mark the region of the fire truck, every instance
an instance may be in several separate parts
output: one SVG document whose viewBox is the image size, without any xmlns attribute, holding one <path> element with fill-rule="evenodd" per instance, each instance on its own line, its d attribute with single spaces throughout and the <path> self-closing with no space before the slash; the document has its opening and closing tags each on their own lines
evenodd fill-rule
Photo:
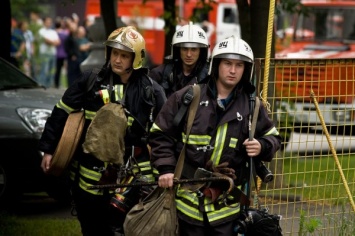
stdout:
<svg viewBox="0 0 355 236">
<path fill-rule="evenodd" d="M 292 37 L 291 42 L 285 49 L 277 52 L 276 57 L 283 66 L 276 68 L 276 76 L 275 87 L 276 95 L 281 102 L 281 110 L 288 115 L 287 121 L 292 122 L 292 126 L 297 130 L 321 130 L 322 127 L 310 96 L 312 89 L 317 99 L 325 123 L 332 133 L 346 132 L 351 134 L 352 127 L 355 123 L 355 46 L 355 1 L 336 0 L 308 0 L 301 3 L 306 7 L 306 11 L 295 16 L 292 20 L 292 27 L 282 30 L 285 37 Z"/>
<path fill-rule="evenodd" d="M 163 4 L 163 0 L 149 0 L 142 4 L 143 0 L 126 0 L 122 1 L 117 1 L 117 14 L 122 20 L 127 25 L 134 23 L 142 34 L 146 41 L 146 48 L 152 59 L 153 63 L 157 65 L 162 63 L 164 58 L 165 33 L 164 28 L 165 22 L 161 17 L 164 13 Z M 215 44 L 215 43 L 233 34 L 240 36 L 240 28 L 236 0 L 216 0 L 211 5 L 212 9 L 207 15 L 201 14 L 198 16 L 199 20 L 193 23 L 200 24 L 205 20 L 214 25 L 214 31 L 211 35 L 210 40 L 211 50 Z M 176 0 L 177 11 L 176 15 L 181 18 L 189 20 L 197 9 L 202 8 L 201 0 L 191 0 L 187 1 L 181 0 Z M 96 17 L 100 16 L 100 0 L 87 0 L 85 17 Z"/>
</svg>

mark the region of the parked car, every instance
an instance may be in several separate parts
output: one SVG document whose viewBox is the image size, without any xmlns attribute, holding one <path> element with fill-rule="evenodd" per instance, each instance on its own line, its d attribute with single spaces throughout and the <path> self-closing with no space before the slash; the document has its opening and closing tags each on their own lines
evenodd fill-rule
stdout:
<svg viewBox="0 0 355 236">
<path fill-rule="evenodd" d="M 5 205 L 22 194 L 28 192 L 46 192 L 52 197 L 60 201 L 65 201 L 69 199 L 69 190 L 66 176 L 56 177 L 44 174 L 40 167 L 42 155 L 38 149 L 38 143 L 45 124 L 46 120 L 51 114 L 52 109 L 62 96 L 64 90 L 52 89 L 48 89 L 40 85 L 4 59 L 0 58 L 0 150 L 2 154 L 0 156 L 0 204 Z"/>
</svg>

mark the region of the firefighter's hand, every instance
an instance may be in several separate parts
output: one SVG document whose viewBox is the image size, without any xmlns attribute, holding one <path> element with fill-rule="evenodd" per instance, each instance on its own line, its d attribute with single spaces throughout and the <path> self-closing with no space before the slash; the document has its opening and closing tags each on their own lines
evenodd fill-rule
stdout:
<svg viewBox="0 0 355 236">
<path fill-rule="evenodd" d="M 224 162 L 218 165 L 214 166 L 212 161 L 210 159 L 206 164 L 206 170 L 212 171 L 212 172 L 216 173 L 220 173 L 229 177 L 233 179 L 234 181 L 237 178 L 235 174 L 235 170 L 231 168 L 228 167 L 229 163 L 228 162 Z"/>
<path fill-rule="evenodd" d="M 52 155 L 50 154 L 45 153 L 43 156 L 41 164 L 41 167 L 45 174 L 46 173 L 49 171 L 51 165 Z"/>
<path fill-rule="evenodd" d="M 161 175 L 159 177 L 158 183 L 159 187 L 165 188 L 169 188 L 173 187 L 173 185 L 174 173 L 169 173 Z"/>
<path fill-rule="evenodd" d="M 261 151 L 261 145 L 259 141 L 258 140 L 253 138 L 253 140 L 249 141 L 249 139 L 246 139 L 243 144 L 245 146 L 246 150 L 247 153 L 249 157 L 254 157 L 259 155 Z"/>
</svg>

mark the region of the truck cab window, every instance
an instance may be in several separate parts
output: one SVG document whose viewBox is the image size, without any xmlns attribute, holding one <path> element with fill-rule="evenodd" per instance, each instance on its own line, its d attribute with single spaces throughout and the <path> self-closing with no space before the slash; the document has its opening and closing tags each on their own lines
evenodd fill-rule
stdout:
<svg viewBox="0 0 355 236">
<path fill-rule="evenodd" d="M 223 14 L 224 18 L 223 16 L 223 22 L 226 23 L 237 23 L 238 21 L 238 20 L 234 11 L 234 9 L 230 8 L 225 8 Z"/>
</svg>

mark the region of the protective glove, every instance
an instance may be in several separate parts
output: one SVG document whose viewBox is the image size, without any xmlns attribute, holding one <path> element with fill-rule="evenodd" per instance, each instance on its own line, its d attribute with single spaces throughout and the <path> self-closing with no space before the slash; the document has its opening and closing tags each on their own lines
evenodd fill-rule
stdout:
<svg viewBox="0 0 355 236">
<path fill-rule="evenodd" d="M 211 160 L 209 160 L 206 164 L 206 165 L 205 169 L 210 171 L 213 172 L 222 174 L 227 176 L 233 179 L 234 180 L 236 180 L 235 170 L 231 168 L 228 167 L 229 163 L 228 162 L 224 162 L 218 165 L 213 165 L 213 161 Z"/>
</svg>

